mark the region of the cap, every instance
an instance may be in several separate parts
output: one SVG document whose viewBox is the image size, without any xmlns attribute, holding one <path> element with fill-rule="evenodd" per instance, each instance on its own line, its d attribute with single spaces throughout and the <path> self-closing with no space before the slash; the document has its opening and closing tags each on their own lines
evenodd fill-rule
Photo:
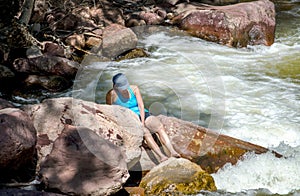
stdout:
<svg viewBox="0 0 300 196">
<path fill-rule="evenodd" d="M 117 73 L 119 74 L 114 75 L 112 79 L 114 86 L 115 87 L 120 90 L 125 90 L 129 87 L 129 83 L 125 75 L 121 73 Z"/>
</svg>

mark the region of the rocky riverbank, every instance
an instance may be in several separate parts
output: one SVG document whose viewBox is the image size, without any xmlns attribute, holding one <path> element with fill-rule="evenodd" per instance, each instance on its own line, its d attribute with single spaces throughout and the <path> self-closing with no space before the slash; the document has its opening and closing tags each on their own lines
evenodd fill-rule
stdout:
<svg viewBox="0 0 300 196">
<path fill-rule="evenodd" d="M 40 0 L 36 1 L 28 0 L 15 0 L 10 4 L 2 4 L 4 10 L 10 8 L 7 12 L 7 17 L 0 20 L 0 83 L 0 96 L 11 100 L 13 96 L 29 97 L 40 93 L 40 91 L 59 92 L 72 87 L 72 82 L 84 58 L 91 56 L 98 61 L 107 61 L 134 57 L 147 56 L 147 51 L 136 48 L 138 39 L 131 27 L 158 25 L 170 26 L 187 32 L 194 36 L 204 39 L 233 47 L 242 47 L 259 44 L 270 45 L 274 42 L 275 28 L 275 6 L 271 1 L 265 0 L 243 3 L 238 3 L 232 0 L 228 1 L 182 2 L 178 0 L 148 1 L 86 1 L 74 0 L 68 1 Z M 209 3 L 214 5 L 203 4 L 201 3 Z"/>
<path fill-rule="evenodd" d="M 216 172 L 227 163 L 236 164 L 246 152 L 265 153 L 268 149 L 214 132 L 182 120 L 164 116 L 159 116 L 173 144 L 182 157 L 159 164 L 158 159 L 143 141 L 143 130 L 138 119 L 130 110 L 117 106 L 103 105 L 66 97 L 45 100 L 40 104 L 28 105 L 21 108 L 14 108 L 9 103 L 1 102 L 0 118 L 1 128 L 0 143 L 3 150 L 0 154 L 1 166 L 1 186 L 8 187 L 14 184 L 19 185 L 25 184 L 29 186 L 31 182 L 35 181 L 39 190 L 66 194 L 87 195 L 111 195 L 117 193 L 125 187 L 139 186 L 142 180 L 140 187 L 145 193 L 160 194 L 171 191 L 187 194 L 195 194 L 201 190 L 207 190 L 212 191 L 216 190 L 213 179 L 209 174 Z M 156 188 L 150 185 L 153 179 L 159 179 L 164 184 L 158 183 Z M 161 146 L 165 153 L 170 153 Z M 173 170 L 166 172 L 166 168 Z"/>
<path fill-rule="evenodd" d="M 0 153 L 1 167 L 1 187 L 13 187 L 36 186 L 40 191 L 53 192 L 65 194 L 96 195 L 115 194 L 131 185 L 138 186 L 147 173 L 157 166 L 162 168 L 154 171 L 164 170 L 165 165 L 160 165 L 153 153 L 142 142 L 142 132 L 139 126 L 139 121 L 122 108 L 100 105 L 70 98 L 46 99 L 40 104 L 15 107 L 9 100 L 18 95 L 25 98 L 39 95 L 40 91 L 60 92 L 71 87 L 74 78 L 79 68 L 86 63 L 81 59 L 91 59 L 91 61 L 108 61 L 149 55 L 146 50 L 137 48 L 138 37 L 131 27 L 139 26 L 164 25 L 185 31 L 200 38 L 234 47 L 259 44 L 271 45 L 274 41 L 275 25 L 275 8 L 272 2 L 266 0 L 228 5 L 238 2 L 214 2 L 219 5 L 204 5 L 197 2 L 161 1 L 100 1 L 35 1 L 33 12 L 26 10 L 32 1 L 15 0 L 8 3 L 1 3 L 8 17 L 0 20 L 0 97 L 6 98 L 0 101 L 0 138 L 1 149 L 5 149 Z M 209 174 L 217 171 L 226 163 L 235 164 L 246 152 L 266 153 L 268 149 L 216 133 L 188 122 L 174 118 L 159 116 L 176 148 L 183 158 L 164 163 L 170 168 L 175 167 L 173 176 L 184 176 L 179 182 L 177 178 L 156 189 L 163 192 L 176 191 L 186 194 L 193 194 L 202 189 L 213 191 L 217 188 Z M 153 193 L 144 182 L 137 190 L 147 193 Z M 25 192 L 25 190 L 16 189 L 10 190 L 6 189 L 0 193 Z M 195 173 L 184 173 L 185 168 L 194 168 Z M 162 175 L 160 180 L 171 179 L 166 175 Z M 191 185 L 182 188 L 183 184 Z M 129 192 L 135 189 L 125 189 Z M 254 7 L 257 12 L 252 12 Z"/>
</svg>

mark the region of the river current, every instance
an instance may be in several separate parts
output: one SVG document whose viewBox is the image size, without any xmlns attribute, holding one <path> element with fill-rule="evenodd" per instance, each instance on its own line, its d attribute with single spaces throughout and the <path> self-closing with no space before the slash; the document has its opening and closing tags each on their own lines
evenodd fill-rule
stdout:
<svg viewBox="0 0 300 196">
<path fill-rule="evenodd" d="M 118 62 L 97 62 L 91 63 L 78 73 L 74 87 L 71 92 L 64 94 L 105 104 L 105 94 L 111 87 L 111 77 L 118 72 L 124 72 L 131 83 L 139 85 L 146 106 L 154 114 L 163 114 L 176 117 L 193 122 L 221 133 L 272 149 L 284 155 L 286 158 L 276 158 L 271 154 L 256 155 L 251 153 L 245 155 L 244 160 L 233 166 L 229 164 L 213 175 L 218 191 L 214 193 L 204 192 L 198 195 L 268 195 L 272 194 L 289 195 L 300 195 L 300 5 L 288 11 L 277 12 L 276 42 L 271 46 L 250 46 L 246 48 L 236 49 L 201 40 L 165 27 L 161 28 L 133 29 L 139 36 L 139 46 L 147 49 L 149 57 L 126 60 Z"/>
<path fill-rule="evenodd" d="M 256 155 L 251 153 L 246 155 L 244 160 L 233 166 L 229 164 L 213 175 L 218 191 L 214 193 L 204 192 L 198 195 L 258 195 L 283 194 L 296 195 L 300 194 L 300 80 L 300 5 L 291 10 L 277 13 L 276 42 L 271 46 L 251 46 L 241 49 L 231 48 L 208 42 L 192 37 L 171 29 L 161 28 L 133 29 L 139 36 L 139 46 L 147 49 L 150 57 L 122 61 L 118 62 L 91 63 L 78 75 L 79 81 L 74 90 L 82 96 L 82 90 L 85 99 L 105 104 L 105 94 L 111 87 L 111 77 L 118 72 L 123 72 L 128 76 L 130 83 L 139 85 L 144 99 L 145 105 L 154 114 L 163 114 L 176 117 L 193 122 L 224 134 L 228 135 L 272 149 L 284 155 L 286 158 L 276 158 L 271 154 Z"/>
</svg>

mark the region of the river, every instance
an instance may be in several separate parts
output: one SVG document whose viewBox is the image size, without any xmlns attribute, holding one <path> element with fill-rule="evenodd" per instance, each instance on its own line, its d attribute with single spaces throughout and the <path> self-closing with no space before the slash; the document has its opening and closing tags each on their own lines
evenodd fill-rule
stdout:
<svg viewBox="0 0 300 196">
<path fill-rule="evenodd" d="M 127 75 L 131 83 L 139 85 L 146 105 L 153 114 L 164 114 L 190 121 L 214 130 L 220 133 L 228 135 L 272 149 L 284 155 L 286 158 L 276 158 L 271 154 L 256 155 L 251 153 L 246 155 L 244 159 L 234 166 L 228 164 L 213 175 L 218 191 L 214 193 L 203 192 L 198 195 L 257 195 L 282 194 L 296 195 L 300 194 L 300 35 L 300 5 L 288 11 L 277 12 L 276 42 L 271 46 L 250 46 L 246 48 L 236 49 L 201 40 L 167 28 L 134 29 L 140 36 L 139 46 L 147 49 L 150 55 L 149 57 L 116 62 L 92 63 L 79 72 L 73 89 L 65 94 L 101 103 L 105 103 L 105 94 L 111 87 L 111 78 L 115 73 L 122 72 Z"/>
</svg>

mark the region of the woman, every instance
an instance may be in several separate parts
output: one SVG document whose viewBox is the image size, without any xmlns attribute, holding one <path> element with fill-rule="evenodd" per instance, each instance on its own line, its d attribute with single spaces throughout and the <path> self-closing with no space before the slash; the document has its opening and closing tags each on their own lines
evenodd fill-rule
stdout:
<svg viewBox="0 0 300 196">
<path fill-rule="evenodd" d="M 176 157 L 181 157 L 174 149 L 169 139 L 169 138 L 164 129 L 164 127 L 157 117 L 151 116 L 148 110 L 144 108 L 143 100 L 140 92 L 138 86 L 134 85 L 130 85 L 125 75 L 121 73 L 119 73 L 112 77 L 113 87 L 107 94 L 106 97 L 106 103 L 112 105 L 119 105 L 128 108 L 138 115 L 144 128 L 144 137 L 146 141 L 148 146 L 160 157 L 160 161 L 162 162 L 168 159 L 162 152 L 154 140 L 150 132 L 158 134 L 161 141 L 167 148 L 170 152 L 171 156 Z"/>
</svg>

